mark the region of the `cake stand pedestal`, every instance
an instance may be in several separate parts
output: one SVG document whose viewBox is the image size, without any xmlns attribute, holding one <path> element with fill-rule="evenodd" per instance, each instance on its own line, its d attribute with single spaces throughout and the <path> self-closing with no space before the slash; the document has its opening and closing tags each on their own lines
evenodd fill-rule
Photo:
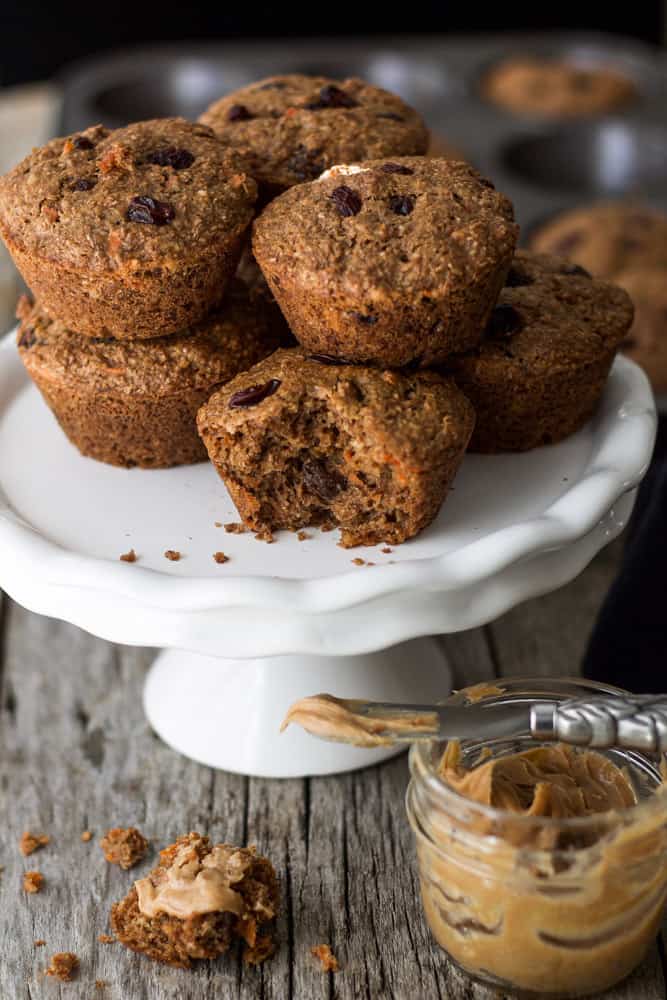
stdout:
<svg viewBox="0 0 667 1000">
<path fill-rule="evenodd" d="M 618 358 L 596 416 L 584 429 L 562 444 L 520 455 L 466 456 L 452 493 L 436 521 L 416 539 L 397 548 L 340 549 L 336 533 L 310 532 L 307 540 L 282 532 L 273 546 L 256 541 L 251 534 L 226 534 L 220 525 L 238 518 L 224 487 L 209 464 L 155 471 L 115 469 L 81 457 L 64 437 L 19 363 L 11 336 L 0 344 L 0 587 L 33 612 L 68 621 L 111 642 L 162 647 L 147 680 L 144 705 L 152 726 L 175 749 L 206 764 L 247 774 L 281 777 L 334 773 L 374 763 L 396 752 L 394 748 L 369 751 L 317 741 L 293 727 L 282 735 L 278 727 L 291 701 L 320 691 L 392 701 L 428 701 L 448 696 L 452 680 L 441 648 L 431 636 L 480 626 L 527 598 L 547 592 L 571 580 L 628 521 L 636 487 L 648 466 L 655 433 L 655 410 L 648 383 L 636 365 Z M 118 559 L 132 547 L 139 558 L 131 565 Z M 178 563 L 163 558 L 167 548 L 183 553 Z M 211 556 L 224 549 L 230 561 L 220 566 Z"/>
</svg>

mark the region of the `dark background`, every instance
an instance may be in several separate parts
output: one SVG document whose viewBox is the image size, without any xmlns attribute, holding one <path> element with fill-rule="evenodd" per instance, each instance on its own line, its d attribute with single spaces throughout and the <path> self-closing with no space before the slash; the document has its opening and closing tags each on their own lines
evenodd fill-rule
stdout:
<svg viewBox="0 0 667 1000">
<path fill-rule="evenodd" d="M 523 4 L 505 0 L 487 6 L 473 3 L 421 2 L 410 0 L 391 4 L 327 3 L 322 0 L 311 0 L 311 4 L 263 4 L 246 0 L 196 5 L 185 3 L 146 3 L 121 0 L 105 6 L 79 0 L 64 3 L 29 0 L 0 0 L 0 86 L 51 77 L 71 60 L 115 48 L 162 41 L 227 39 L 231 38 L 384 34 L 399 35 L 486 31 L 509 31 L 552 28 L 609 31 L 659 43 L 664 37 L 664 4 L 659 2 L 605 3 L 572 2 Z"/>
</svg>

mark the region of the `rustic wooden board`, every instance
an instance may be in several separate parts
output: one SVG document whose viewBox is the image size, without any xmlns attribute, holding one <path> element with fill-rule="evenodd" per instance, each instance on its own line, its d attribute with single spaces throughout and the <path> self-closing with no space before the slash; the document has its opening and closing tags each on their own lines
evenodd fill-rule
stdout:
<svg viewBox="0 0 667 1000">
<path fill-rule="evenodd" d="M 411 835 L 402 804 L 408 778 L 406 758 L 342 777 L 281 781 L 249 779 L 204 768 L 170 751 L 149 731 L 141 707 L 141 686 L 153 653 L 112 646 L 64 624 L 33 616 L 5 599 L 0 620 L 0 861 L 6 868 L 0 879 L 0 1000 L 51 998 L 130 1000 L 209 1000 L 216 998 L 422 1000 L 490 1000 L 498 995 L 473 985 L 455 971 L 431 940 L 419 905 Z M 135 824 L 159 847 L 191 828 L 234 842 L 256 842 L 280 870 L 285 904 L 279 924 L 281 947 L 275 958 L 258 971 L 245 968 L 236 955 L 186 973 L 155 965 L 115 944 L 99 944 L 97 934 L 107 931 L 108 908 L 151 863 L 151 857 L 129 874 L 105 863 L 97 842 L 107 826 Z M 618 556 L 618 545 L 601 555 L 579 580 L 555 594 L 524 605 L 488 628 L 442 639 L 459 685 L 498 675 L 575 673 L 593 618 L 613 574 Z M 639 971 L 626 983 L 606 995 L 607 1000 L 664 1000 L 666 995 L 662 948 L 655 947 Z M 82 960 L 78 981 L 62 985 L 41 976 L 50 952 L 72 949 Z M 330 942 L 344 970 L 334 976 L 321 973 L 309 954 L 311 945 Z M 25 860 L 16 846 L 24 828 L 50 833 L 52 844 Z M 43 893 L 28 897 L 21 890 L 22 872 L 37 868 L 48 879 Z M 94 841 L 85 845 L 79 838 L 85 828 L 94 831 Z M 95 978 L 108 983 L 103 993 L 93 990 Z M 32 946 L 39 937 L 47 940 L 44 949 Z"/>
</svg>

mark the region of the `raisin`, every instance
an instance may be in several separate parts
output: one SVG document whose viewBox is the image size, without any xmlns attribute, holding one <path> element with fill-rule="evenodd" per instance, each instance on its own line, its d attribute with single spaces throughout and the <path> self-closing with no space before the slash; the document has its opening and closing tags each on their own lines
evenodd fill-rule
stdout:
<svg viewBox="0 0 667 1000">
<path fill-rule="evenodd" d="M 173 146 L 170 146 L 150 152 L 145 160 L 149 163 L 164 167 L 170 167 L 178 171 L 190 167 L 194 161 L 195 157 L 189 150 Z"/>
<path fill-rule="evenodd" d="M 95 187 L 96 183 L 96 180 L 87 178 L 80 178 L 74 182 L 71 186 L 71 190 L 80 191 L 88 191 Z"/>
<path fill-rule="evenodd" d="M 90 150 L 94 148 L 94 144 L 87 136 L 77 135 L 71 141 L 72 147 L 81 150 Z"/>
<path fill-rule="evenodd" d="M 590 273 L 586 269 L 579 265 L 575 264 L 565 265 L 561 270 L 561 274 L 568 276 L 579 276 L 591 279 L 592 277 Z"/>
<path fill-rule="evenodd" d="M 231 122 L 250 120 L 254 117 L 245 106 L 241 104 L 234 104 L 229 109 L 227 116 L 227 120 Z"/>
<path fill-rule="evenodd" d="M 277 379 L 272 379 L 262 385 L 255 385 L 248 388 L 237 391 L 231 397 L 229 401 L 229 408 L 235 408 L 250 407 L 258 404 L 275 393 L 281 384 L 281 380 Z"/>
<path fill-rule="evenodd" d="M 488 324 L 485 331 L 485 335 L 492 339 L 504 339 L 519 331 L 523 325 L 523 321 L 517 310 L 512 306 L 508 304 L 500 304 L 495 307 L 492 313 Z"/>
<path fill-rule="evenodd" d="M 340 215 L 344 217 L 350 217 L 356 215 L 361 210 L 362 204 L 361 198 L 357 193 L 347 186 L 343 185 L 334 189 L 331 194 L 330 197 Z"/>
<path fill-rule="evenodd" d="M 31 327 L 26 327 L 21 334 L 18 341 L 18 345 L 20 348 L 31 349 L 37 342 L 37 338 L 34 329 Z"/>
<path fill-rule="evenodd" d="M 324 162 L 321 157 L 322 152 L 322 148 L 313 149 L 309 149 L 302 144 L 299 144 L 292 155 L 288 160 L 286 166 L 293 173 L 297 180 L 304 181 L 317 177 L 324 170 L 325 166 Z"/>
<path fill-rule="evenodd" d="M 399 122 L 403 122 L 404 118 L 396 113 L 390 112 L 379 112 L 376 117 L 380 118 L 387 119 Z"/>
<path fill-rule="evenodd" d="M 126 217 L 128 221 L 159 226 L 166 225 L 174 219 L 175 211 L 172 205 L 166 202 L 159 201 L 149 196 L 133 196 L 127 210 Z"/>
<path fill-rule="evenodd" d="M 414 174 L 414 170 L 404 165 L 390 162 L 389 162 L 382 165 L 380 168 L 383 172 L 392 174 L 409 175 Z"/>
<path fill-rule="evenodd" d="M 358 106 L 358 102 L 339 87 L 333 84 L 329 84 L 321 88 L 319 97 L 316 101 L 306 104 L 305 108 L 309 110 L 317 110 L 331 108 L 352 108 Z"/>
<path fill-rule="evenodd" d="M 353 318 L 359 322 L 365 325 L 373 325 L 377 323 L 378 319 L 377 315 L 370 314 L 366 314 L 358 312 L 352 312 Z"/>
<path fill-rule="evenodd" d="M 325 502 L 333 500 L 339 492 L 347 487 L 347 480 L 337 472 L 326 468 L 325 461 L 316 459 L 310 459 L 303 462 L 302 469 L 302 479 L 305 489 Z"/>
<path fill-rule="evenodd" d="M 329 366 L 343 366 L 353 364 L 355 364 L 355 362 L 340 356 L 336 357 L 324 354 L 313 354 L 308 356 L 308 359 Z"/>
<path fill-rule="evenodd" d="M 515 266 L 511 266 L 505 282 L 505 287 L 514 288 L 527 286 L 533 284 L 534 279 L 519 267 Z"/>
<path fill-rule="evenodd" d="M 407 195 L 408 196 L 393 195 L 389 201 L 389 208 L 396 214 L 404 216 L 411 214 L 414 208 L 414 197 Z"/>
</svg>

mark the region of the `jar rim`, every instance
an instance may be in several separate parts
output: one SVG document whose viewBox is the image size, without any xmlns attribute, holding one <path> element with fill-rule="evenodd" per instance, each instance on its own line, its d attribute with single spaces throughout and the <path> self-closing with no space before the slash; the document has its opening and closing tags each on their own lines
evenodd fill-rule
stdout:
<svg viewBox="0 0 667 1000">
<path fill-rule="evenodd" d="M 509 817 L 517 828 L 539 825 L 547 829 L 556 828 L 560 831 L 582 831 L 589 825 L 599 823 L 602 818 L 616 812 L 615 810 L 581 816 L 563 818 L 559 817 L 525 815 L 475 801 L 456 790 L 441 777 L 433 763 L 433 747 L 446 741 L 417 741 L 411 745 L 409 756 L 411 776 L 425 785 L 430 793 L 443 804 L 447 803 L 470 810 L 492 821 L 500 821 Z M 580 677 L 522 677 L 489 679 L 488 683 L 503 693 L 482 698 L 475 703 L 502 704 L 521 696 L 527 699 L 533 695 L 536 700 L 544 700 L 547 688 L 553 699 L 576 696 L 577 690 L 623 696 L 629 693 L 626 689 Z M 624 817 L 640 819 L 660 807 L 667 808 L 667 798 L 654 795 L 622 810 Z M 643 768 L 658 775 L 658 768 L 653 760 L 641 752 L 619 748 L 618 752 L 623 754 L 631 764 L 640 761 Z M 545 745 L 535 740 L 534 747 Z M 601 752 L 591 746 L 590 751 Z M 662 758 L 667 761 L 667 753 Z M 571 690 L 565 693 L 567 686 Z"/>
</svg>

